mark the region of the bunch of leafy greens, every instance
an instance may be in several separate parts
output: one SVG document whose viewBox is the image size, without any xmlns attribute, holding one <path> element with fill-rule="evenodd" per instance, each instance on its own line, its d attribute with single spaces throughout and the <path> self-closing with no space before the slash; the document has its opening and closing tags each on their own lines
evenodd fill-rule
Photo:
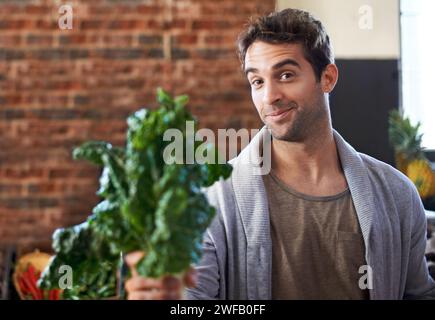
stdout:
<svg viewBox="0 0 435 320">
<path fill-rule="evenodd" d="M 110 143 L 93 141 L 85 143 L 73 151 L 74 159 L 84 159 L 103 167 L 98 194 L 103 199 L 93 210 L 93 214 L 81 225 L 57 230 L 53 236 L 53 247 L 55 255 L 41 276 L 39 285 L 44 288 L 57 288 L 63 284 L 67 286 L 65 278 L 67 274 L 59 271 L 62 265 L 70 266 L 73 272 L 72 286 L 64 290 L 64 297 L 68 299 L 96 299 L 114 296 L 116 292 L 117 272 L 119 268 L 120 254 L 138 250 L 145 251 L 145 256 L 137 265 L 138 274 L 147 277 L 159 277 L 166 274 L 175 274 L 185 271 L 192 263 L 196 263 L 200 260 L 202 236 L 214 216 L 215 210 L 208 202 L 202 190 L 221 178 L 228 178 L 232 169 L 230 164 L 218 164 L 218 151 L 214 146 L 206 150 L 213 153 L 213 160 L 200 164 L 168 164 L 164 161 L 163 150 L 172 142 L 162 139 L 167 129 L 178 129 L 186 140 L 186 121 L 195 121 L 191 114 L 184 108 L 187 102 L 187 96 L 180 96 L 172 99 L 164 90 L 158 89 L 157 98 L 160 107 L 155 110 L 141 109 L 128 118 L 128 127 L 126 148 L 113 147 Z M 203 142 L 192 142 L 195 151 Z"/>
</svg>

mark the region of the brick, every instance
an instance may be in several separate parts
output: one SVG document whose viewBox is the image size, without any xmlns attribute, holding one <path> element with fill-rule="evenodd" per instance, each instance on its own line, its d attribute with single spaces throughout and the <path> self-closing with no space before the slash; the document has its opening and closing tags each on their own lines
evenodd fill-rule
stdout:
<svg viewBox="0 0 435 320">
<path fill-rule="evenodd" d="M 102 39 L 103 43 L 104 43 L 109 46 L 126 46 L 130 47 L 132 45 L 133 41 L 133 36 L 131 35 L 119 35 L 111 34 L 109 35 L 104 35 Z"/>
<path fill-rule="evenodd" d="M 85 44 L 87 39 L 86 34 L 82 33 L 82 34 L 61 35 L 59 37 L 59 42 L 61 45 L 65 45 L 74 44 L 74 45 L 79 44 Z"/>
<path fill-rule="evenodd" d="M 54 30 L 58 31 L 59 29 L 58 21 L 57 20 L 45 19 L 39 19 L 34 22 L 36 30 Z"/>
<path fill-rule="evenodd" d="M 22 42 L 21 36 L 16 34 L 8 35 L 10 34 L 0 34 L 0 46 L 9 47 L 14 47 L 19 46 Z"/>
<path fill-rule="evenodd" d="M 29 111 L 29 112 L 34 118 L 41 119 L 58 120 L 75 119 L 79 117 L 79 113 L 77 110 L 67 109 L 62 110 L 46 109 L 34 109 Z"/>
<path fill-rule="evenodd" d="M 139 40 L 139 44 L 148 45 L 159 45 L 163 43 L 163 37 L 160 35 L 147 35 L 141 34 L 143 35 L 139 35 L 138 42 Z"/>
<path fill-rule="evenodd" d="M 163 28 L 166 29 L 183 29 L 187 28 L 188 24 L 188 22 L 184 19 L 172 19 L 164 22 Z"/>
<path fill-rule="evenodd" d="M 47 193 L 52 193 L 56 191 L 56 185 L 53 183 L 36 183 L 32 184 L 27 185 L 27 189 L 30 194 Z"/>
<path fill-rule="evenodd" d="M 216 59 L 234 57 L 236 56 L 235 50 L 217 49 L 199 49 L 196 51 L 199 57 L 206 59 Z"/>
<path fill-rule="evenodd" d="M 72 176 L 72 172 L 71 169 L 50 169 L 48 175 L 49 179 L 59 179 L 57 178 L 63 179 L 68 178 Z"/>
<path fill-rule="evenodd" d="M 46 163 L 53 162 L 66 164 L 73 161 L 72 159 L 70 151 L 62 150 L 42 150 L 38 148 L 27 148 L 24 153 L 23 148 L 19 145 L 15 145 L 14 148 L 8 149 L 7 154 L 6 152 L 0 153 L 0 162 L 8 163 L 12 163 L 16 166 L 26 166 L 29 162 L 36 163 Z M 2 174 L 6 174 L 3 171 Z"/>
<path fill-rule="evenodd" d="M 194 20 L 192 24 L 192 29 L 195 30 L 216 30 L 234 28 L 236 25 L 236 23 L 228 21 L 229 20 Z"/>
<path fill-rule="evenodd" d="M 161 49 L 153 48 L 148 51 L 148 55 L 146 55 L 150 58 L 163 58 L 164 56 L 163 50 Z"/>
<path fill-rule="evenodd" d="M 53 42 L 53 37 L 50 35 L 44 35 L 32 34 L 28 34 L 26 38 L 26 43 L 32 45 L 36 44 L 41 45 L 51 45 Z"/>
<path fill-rule="evenodd" d="M 49 6 L 41 5 L 26 5 L 24 8 L 24 12 L 28 14 L 34 15 L 38 15 L 51 14 L 51 9 Z"/>
<path fill-rule="evenodd" d="M 18 20 L 7 20 L 1 19 L 0 22 L 0 30 L 17 30 L 28 29 L 32 28 L 32 26 L 33 22 L 28 20 L 22 20 L 24 19 Z"/>
<path fill-rule="evenodd" d="M 131 48 L 129 49 L 107 48 L 105 49 L 98 49 L 96 53 L 99 56 L 106 59 L 122 59 L 120 60 L 127 59 L 136 59 L 143 58 L 147 57 L 146 53 L 144 50 L 140 49 L 135 49 Z"/>
<path fill-rule="evenodd" d="M 8 208 L 13 209 L 23 209 L 42 208 L 46 208 L 55 207 L 59 205 L 59 200 L 52 198 L 31 198 L 25 197 L 27 198 L 14 198 L 0 199 L 0 207 Z"/>
<path fill-rule="evenodd" d="M 160 19 L 156 19 L 154 18 L 147 21 L 146 28 L 152 30 L 158 30 L 160 31 L 165 30 L 165 22 Z"/>
<path fill-rule="evenodd" d="M 231 33 L 227 35 L 218 34 L 214 35 L 206 35 L 204 38 L 204 44 L 207 45 L 217 45 L 215 44 L 230 46 L 234 48 L 236 41 L 237 36 L 233 33 Z"/>
<path fill-rule="evenodd" d="M 116 11 L 117 7 L 113 6 L 105 6 L 89 4 L 87 11 L 88 11 L 89 15 L 93 16 L 98 15 L 110 15 L 116 13 Z"/>
<path fill-rule="evenodd" d="M 14 194 L 18 194 L 21 192 L 22 188 L 23 187 L 19 184 L 12 184 L 0 183 L 0 194 L 4 195 L 5 194 L 10 193 Z"/>
<path fill-rule="evenodd" d="M 79 23 L 79 29 L 84 30 L 89 30 L 102 29 L 104 26 L 105 28 L 105 21 L 101 20 L 81 20 Z"/>
<path fill-rule="evenodd" d="M 9 109 L 0 109 L 0 119 L 22 119 L 26 116 L 24 111 L 23 110 Z"/>
<path fill-rule="evenodd" d="M 15 179 L 36 178 L 42 178 L 44 175 L 44 170 L 36 168 L 32 168 L 26 169 L 23 168 L 19 169 L 11 168 L 7 168 L 2 170 L 1 169 L 2 176 L 8 178 Z"/>
<path fill-rule="evenodd" d="M 145 81 L 145 80 L 140 78 L 136 78 L 134 79 L 128 79 L 126 82 L 126 86 L 131 89 L 139 89 L 143 87 L 144 87 Z"/>
<path fill-rule="evenodd" d="M 81 59 L 88 58 L 90 55 L 88 49 L 70 49 L 68 53 L 70 59 L 74 60 L 77 59 Z"/>
<path fill-rule="evenodd" d="M 25 52 L 24 50 L 14 49 L 4 49 L 0 48 L 0 61 L 3 60 L 21 60 L 25 58 Z"/>
<path fill-rule="evenodd" d="M 211 2 L 204 4 L 201 8 L 201 13 L 208 16 L 218 16 L 222 15 L 227 16 L 244 16 L 244 15 L 248 16 L 256 13 L 252 5 L 246 5 L 242 2 L 235 3 L 230 1 L 223 5 L 217 5 Z M 255 5 L 256 9 L 259 7 Z"/>
<path fill-rule="evenodd" d="M 1 8 L 1 14 L 5 16 L 9 14 L 13 14 L 22 13 L 23 11 L 24 6 L 17 4 L 18 1 L 4 0 L 0 0 Z M 32 1 L 30 0 L 26 1 L 28 2 Z"/>
<path fill-rule="evenodd" d="M 89 53 L 88 49 L 67 49 L 61 48 L 59 49 L 36 49 L 31 51 L 31 56 L 36 59 L 45 60 L 61 60 L 76 59 L 80 59 L 89 57 Z"/>
<path fill-rule="evenodd" d="M 76 169 L 77 165 L 76 166 L 69 168 L 60 168 L 50 169 L 48 173 L 48 177 L 51 179 L 60 179 L 76 177 L 82 178 L 85 177 L 93 177 L 97 175 L 98 169 L 94 167 L 88 167 Z"/>
<path fill-rule="evenodd" d="M 138 13 L 142 15 L 143 14 L 149 15 L 148 14 L 152 15 L 156 15 L 161 13 L 165 10 L 164 9 L 162 6 L 158 5 L 138 5 L 135 10 Z"/>
<path fill-rule="evenodd" d="M 184 49 L 178 48 L 172 48 L 171 51 L 171 56 L 172 58 L 177 60 L 178 59 L 186 59 L 190 57 L 190 55 L 189 51 Z"/>
<path fill-rule="evenodd" d="M 125 30 L 141 29 L 145 26 L 145 22 L 138 20 L 113 20 L 115 21 L 110 21 L 106 24 L 108 29 Z"/>
<path fill-rule="evenodd" d="M 177 45 L 189 45 L 196 44 L 198 41 L 198 36 L 195 34 L 183 34 L 179 35 L 171 36 L 171 41 L 172 45 L 176 46 Z"/>
<path fill-rule="evenodd" d="M 240 94 L 240 92 L 236 91 L 224 91 L 226 92 L 222 92 L 207 94 L 205 96 L 206 100 L 213 101 L 238 102 L 242 101 L 245 99 L 245 95 Z"/>
<path fill-rule="evenodd" d="M 86 105 L 89 104 L 90 100 L 89 96 L 79 95 L 75 95 L 73 99 L 74 99 L 74 105 L 78 106 L 82 105 Z"/>
</svg>

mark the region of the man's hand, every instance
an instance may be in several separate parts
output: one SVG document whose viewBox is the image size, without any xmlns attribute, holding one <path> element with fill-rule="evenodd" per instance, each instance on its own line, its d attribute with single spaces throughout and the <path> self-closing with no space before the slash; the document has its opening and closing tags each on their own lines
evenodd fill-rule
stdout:
<svg viewBox="0 0 435 320">
<path fill-rule="evenodd" d="M 132 276 L 129 280 L 126 281 L 125 287 L 127 294 L 127 300 L 175 300 L 182 299 L 183 290 L 183 286 L 192 287 L 196 285 L 196 271 L 192 267 L 187 271 L 182 280 L 174 276 L 165 276 L 159 279 L 145 278 L 139 275 L 135 267 L 145 253 L 138 251 L 126 255 L 125 259 L 127 264 L 131 270 Z"/>
</svg>

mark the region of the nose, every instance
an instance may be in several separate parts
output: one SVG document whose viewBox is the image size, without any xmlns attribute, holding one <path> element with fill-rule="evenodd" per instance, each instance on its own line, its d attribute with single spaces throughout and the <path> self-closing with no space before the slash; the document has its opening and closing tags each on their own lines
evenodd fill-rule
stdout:
<svg viewBox="0 0 435 320">
<path fill-rule="evenodd" d="M 263 98 L 263 104 L 266 105 L 273 105 L 279 103 L 282 99 L 282 93 L 280 90 L 279 86 L 270 81 L 264 83 Z"/>
</svg>

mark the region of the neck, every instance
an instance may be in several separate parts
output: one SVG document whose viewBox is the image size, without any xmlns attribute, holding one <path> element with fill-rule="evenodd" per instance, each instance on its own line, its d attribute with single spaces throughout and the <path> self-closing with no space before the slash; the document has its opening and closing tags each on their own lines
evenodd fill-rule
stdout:
<svg viewBox="0 0 435 320">
<path fill-rule="evenodd" d="M 316 134 L 310 135 L 310 137 L 302 142 L 292 142 L 282 141 L 274 139 L 272 142 L 272 172 L 289 185 L 293 186 L 297 189 L 302 188 L 304 191 L 318 189 L 320 194 L 328 193 L 338 191 L 344 189 L 346 185 L 333 135 L 332 127 L 328 125 L 325 130 L 321 130 Z"/>
</svg>

